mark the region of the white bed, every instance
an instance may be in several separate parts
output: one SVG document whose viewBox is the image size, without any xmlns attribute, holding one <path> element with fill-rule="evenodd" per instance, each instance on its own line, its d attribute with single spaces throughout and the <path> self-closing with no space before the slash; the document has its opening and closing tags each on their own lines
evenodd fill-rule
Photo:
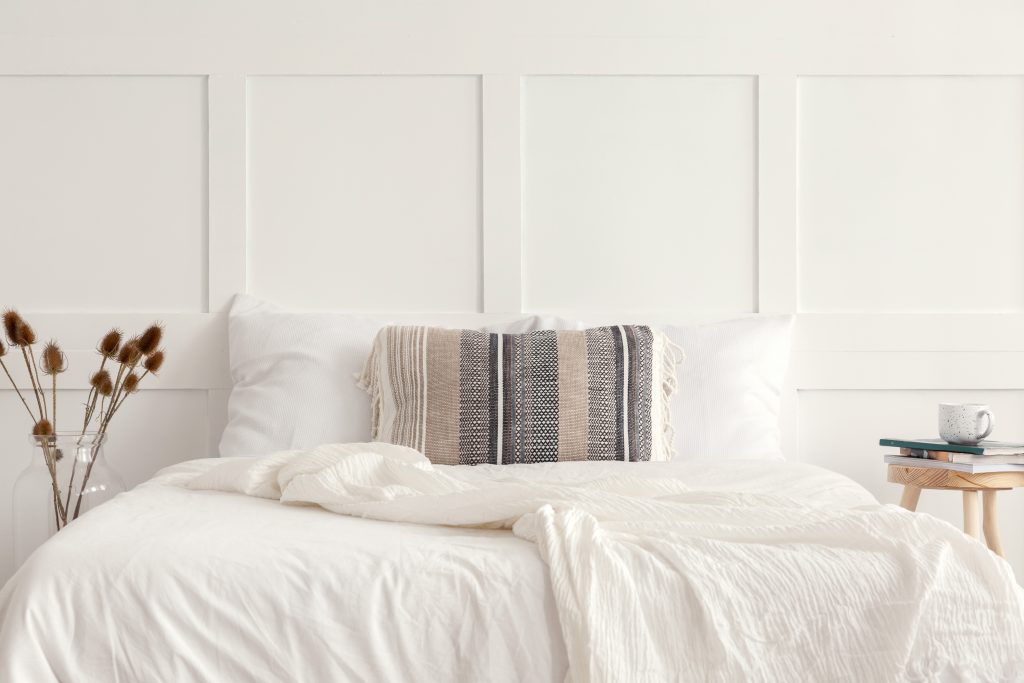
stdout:
<svg viewBox="0 0 1024 683">
<path fill-rule="evenodd" d="M 960 531 L 930 516 L 879 505 L 865 489 L 836 473 L 783 460 L 779 442 L 779 403 L 788 351 L 789 319 L 759 317 L 701 327 L 666 329 L 688 356 L 672 406 L 679 460 L 660 462 L 585 461 L 521 465 L 433 466 L 417 451 L 367 441 L 369 403 L 350 379 L 361 367 L 380 322 L 329 314 L 291 314 L 241 296 L 231 314 L 232 395 L 220 458 L 181 463 L 81 518 L 41 547 L 0 592 L 0 681 L 404 681 L 929 680 L 1024 680 L 1024 595 L 1007 564 Z M 517 322 L 528 330 L 544 322 Z"/>
<path fill-rule="evenodd" d="M 0 593 L 0 680 L 7 681 L 376 681 L 563 681 L 567 659 L 547 570 L 534 545 L 504 530 L 453 528 L 368 520 L 231 493 L 189 490 L 175 485 L 225 461 L 213 459 L 183 463 L 84 517 L 44 545 Z M 570 481 L 629 470 L 636 477 L 678 477 L 696 489 L 777 492 L 841 506 L 874 503 L 867 491 L 840 475 L 802 464 L 731 461 L 717 465 L 701 463 L 605 463 L 529 465 L 531 476 Z M 471 479 L 492 476 L 494 467 L 459 468 L 459 476 Z"/>
<path fill-rule="evenodd" d="M 201 460 L 178 465 L 80 520 L 44 545 L 0 592 L 0 681 L 342 681 L 785 680 L 803 676 L 844 680 L 1014 680 L 1024 671 L 1024 597 L 1005 562 L 942 521 L 876 503 L 865 490 L 844 477 L 807 465 L 768 462 L 668 463 L 589 462 L 438 468 L 410 448 L 355 443 L 263 457 Z M 444 522 L 504 529 L 437 526 Z"/>
</svg>

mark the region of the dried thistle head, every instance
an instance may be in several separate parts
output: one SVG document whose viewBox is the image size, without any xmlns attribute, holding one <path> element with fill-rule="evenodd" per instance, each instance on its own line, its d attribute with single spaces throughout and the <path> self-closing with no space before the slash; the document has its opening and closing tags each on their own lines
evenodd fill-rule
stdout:
<svg viewBox="0 0 1024 683">
<path fill-rule="evenodd" d="M 6 309 L 3 314 L 3 324 L 6 335 L 13 345 L 18 325 L 23 321 L 20 315 L 13 309 Z"/>
<path fill-rule="evenodd" d="M 17 328 L 14 343 L 22 347 L 32 346 L 36 341 L 37 338 L 33 329 L 29 324 L 23 321 Z"/>
<path fill-rule="evenodd" d="M 143 368 L 154 375 L 158 373 L 163 364 L 165 357 L 165 353 L 163 350 L 159 350 L 146 358 L 143 362 Z"/>
<path fill-rule="evenodd" d="M 142 357 L 142 353 L 137 338 L 132 338 L 126 342 L 120 349 L 118 356 L 118 360 L 122 365 L 126 365 L 130 367 L 134 367 Z"/>
<path fill-rule="evenodd" d="M 8 338 L 11 344 L 21 347 L 29 346 L 35 343 L 36 337 L 34 330 L 14 309 L 7 309 L 3 315 L 3 325 Z"/>
<path fill-rule="evenodd" d="M 101 396 L 110 396 L 113 392 L 113 383 L 109 372 L 105 370 L 102 370 L 95 373 L 90 380 L 90 384 Z"/>
<path fill-rule="evenodd" d="M 55 341 L 51 340 L 44 347 L 40 361 L 42 371 L 48 375 L 54 375 L 62 373 L 67 369 L 67 360 L 65 355 Z"/>
<path fill-rule="evenodd" d="M 1 339 L 0 342 L 0 357 L 4 357 L 7 353 L 7 348 Z"/>
<path fill-rule="evenodd" d="M 101 339 L 97 348 L 98 352 L 107 359 L 114 359 L 118 354 L 122 338 L 122 332 L 116 328 L 112 328 Z"/>
<path fill-rule="evenodd" d="M 140 378 L 135 372 L 131 372 L 124 378 L 123 385 L 123 390 L 128 394 L 135 393 L 138 389 Z"/>
<path fill-rule="evenodd" d="M 146 329 L 138 339 L 138 344 L 141 351 L 144 355 L 149 356 L 156 352 L 162 339 L 163 331 L 162 325 L 158 323 L 154 323 Z"/>
<path fill-rule="evenodd" d="M 54 433 L 52 425 L 47 419 L 40 419 L 34 426 L 32 432 L 33 436 L 52 436 Z"/>
</svg>

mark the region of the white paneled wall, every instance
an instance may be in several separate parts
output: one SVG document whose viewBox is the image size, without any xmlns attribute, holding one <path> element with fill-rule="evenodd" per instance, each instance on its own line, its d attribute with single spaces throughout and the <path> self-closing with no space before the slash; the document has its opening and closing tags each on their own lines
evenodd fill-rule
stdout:
<svg viewBox="0 0 1024 683">
<path fill-rule="evenodd" d="M 592 308 L 625 311 L 663 310 L 756 312 L 757 308 L 756 273 L 756 77 L 584 76 L 580 77 L 531 77 L 523 82 L 523 244 L 524 304 L 529 310 L 562 311 Z"/>
<path fill-rule="evenodd" d="M 261 77 L 248 80 L 249 284 L 251 292 L 293 306 L 369 310 L 479 311 L 481 264 L 480 225 L 480 77 L 402 76 L 354 76 L 350 77 Z"/>
<path fill-rule="evenodd" d="M 879 435 L 931 433 L 938 400 L 988 400 L 999 416 L 998 437 L 1024 438 L 1024 47 L 1024 5 L 1015 2 L 825 3 L 808 0 L 593 4 L 579 0 L 481 5 L 470 0 L 272 3 L 212 0 L 126 7 L 116 0 L 69 6 L 13 0 L 0 9 L 0 303 L 20 307 L 44 337 L 57 336 L 71 352 L 66 387 L 84 389 L 95 340 L 110 324 L 136 330 L 154 318 L 167 323 L 168 369 L 120 418 L 111 440 L 110 459 L 133 485 L 167 463 L 214 454 L 228 391 L 224 312 L 233 292 L 246 290 L 297 308 L 468 313 L 556 312 L 583 317 L 721 318 L 742 313 L 791 312 L 798 316 L 785 444 L 790 456 L 850 474 L 886 502 L 897 499 L 880 463 Z M 26 424 L 10 391 L 0 393 L 0 486 L 8 486 L 27 457 Z M 1006 545 L 1012 563 L 1024 574 L 1024 534 L 1011 525 L 1024 509 L 1024 492 L 1006 494 Z M 959 524 L 959 497 L 938 492 L 924 495 L 921 508 Z M 9 573 L 9 517 L 0 507 L 0 579 Z M 66 395 L 68 415 L 80 395 Z"/>
<path fill-rule="evenodd" d="M 801 308 L 808 311 L 1024 311 L 1024 191 L 1024 77 L 826 77 L 799 79 L 799 201 Z"/>
<path fill-rule="evenodd" d="M 5 237 L 17 239 L 4 245 L 22 257 L 4 259 L 4 283 L 6 292 L 20 283 L 39 282 L 41 266 L 46 269 L 45 284 L 17 287 L 17 305 L 29 310 L 145 310 L 159 312 L 203 312 L 207 310 L 207 92 L 205 77 L 51 76 L 0 76 L 0 214 Z"/>
</svg>

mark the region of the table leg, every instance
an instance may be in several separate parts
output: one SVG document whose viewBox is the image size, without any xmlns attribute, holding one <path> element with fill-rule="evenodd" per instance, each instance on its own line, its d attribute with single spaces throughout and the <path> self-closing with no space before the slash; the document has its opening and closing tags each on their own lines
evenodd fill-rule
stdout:
<svg viewBox="0 0 1024 683">
<path fill-rule="evenodd" d="M 962 492 L 963 498 L 964 533 L 976 539 L 980 539 L 980 520 L 977 490 L 965 490 Z"/>
<path fill-rule="evenodd" d="M 922 488 L 908 484 L 904 486 L 900 502 L 900 506 L 910 511 L 915 511 L 918 504 Z"/>
<path fill-rule="evenodd" d="M 986 543 L 990 550 L 1003 557 L 1003 550 L 999 536 L 998 525 L 996 490 L 983 490 L 983 526 Z"/>
</svg>

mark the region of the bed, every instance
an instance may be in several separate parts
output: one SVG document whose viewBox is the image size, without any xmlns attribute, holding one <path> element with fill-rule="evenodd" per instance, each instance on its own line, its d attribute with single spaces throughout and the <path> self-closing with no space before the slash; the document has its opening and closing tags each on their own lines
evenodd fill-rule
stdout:
<svg viewBox="0 0 1024 683">
<path fill-rule="evenodd" d="M 564 681 L 571 661 L 549 562 L 536 544 L 506 529 L 469 528 L 370 519 L 333 512 L 303 500 L 282 501 L 262 495 L 252 475 L 271 471 L 251 458 L 197 460 L 177 465 L 92 513 L 43 546 L 0 592 L 0 681 L 279 681 L 283 680 Z M 730 463 L 602 463 L 432 468 L 471 487 L 509 481 L 573 486 L 616 479 L 676 483 L 699 498 L 690 509 L 745 509 L 769 517 L 780 500 L 806 522 L 768 525 L 729 516 L 731 530 L 750 529 L 782 552 L 756 567 L 714 578 L 694 569 L 686 579 L 705 593 L 680 602 L 668 615 L 700 638 L 678 644 L 704 654 L 681 663 L 670 678 L 656 666 L 633 680 L 711 679 L 716 680 L 771 680 L 776 671 L 813 673 L 817 661 L 822 674 L 853 680 L 959 680 L 1012 680 L 1023 672 L 1021 595 L 1006 564 L 947 524 L 878 504 L 862 487 L 839 475 L 803 464 L 734 461 Z M 803 543 L 825 544 L 828 553 L 854 552 L 847 563 L 871 585 L 871 595 L 832 608 L 856 592 L 824 594 L 811 622 L 807 602 L 794 602 L 790 611 L 766 599 L 755 624 L 743 617 L 739 592 L 769 590 L 783 598 L 801 590 L 786 580 L 787 556 L 812 569 L 822 558 L 799 554 Z M 871 515 L 881 514 L 904 532 L 829 533 L 826 510 L 855 510 L 857 528 L 869 529 Z M 599 657 L 576 668 L 576 680 L 614 680 Z M 729 569 L 729 549 L 751 545 L 734 537 L 725 545 L 699 551 Z M 621 638 L 622 630 L 613 626 L 582 644 L 583 652 L 604 637 Z M 978 582 L 958 599 L 950 590 L 966 578 Z M 191 488 L 230 479 L 235 491 Z M 971 600 L 976 612 L 956 613 L 961 600 Z M 323 462 L 324 448 L 305 455 Z M 372 506 L 387 498 L 370 493 Z M 954 549 L 965 562 L 949 561 Z M 807 646 L 801 662 L 791 657 Z M 730 643 L 744 651 L 717 649 Z"/>
<path fill-rule="evenodd" d="M 788 320 L 761 319 L 676 333 L 690 358 L 672 405 L 677 459 L 665 462 L 585 461 L 524 464 L 443 465 L 406 446 L 368 441 L 370 414 L 353 382 L 379 322 L 282 314 L 243 296 L 232 313 L 232 417 L 218 458 L 185 461 L 84 516 L 41 547 L 0 591 L 0 681 L 313 681 L 1020 680 L 1024 674 L 1024 595 L 1007 563 L 945 522 L 879 503 L 858 484 L 833 472 L 782 459 L 778 444 L 778 403 L 788 344 Z"/>
</svg>

